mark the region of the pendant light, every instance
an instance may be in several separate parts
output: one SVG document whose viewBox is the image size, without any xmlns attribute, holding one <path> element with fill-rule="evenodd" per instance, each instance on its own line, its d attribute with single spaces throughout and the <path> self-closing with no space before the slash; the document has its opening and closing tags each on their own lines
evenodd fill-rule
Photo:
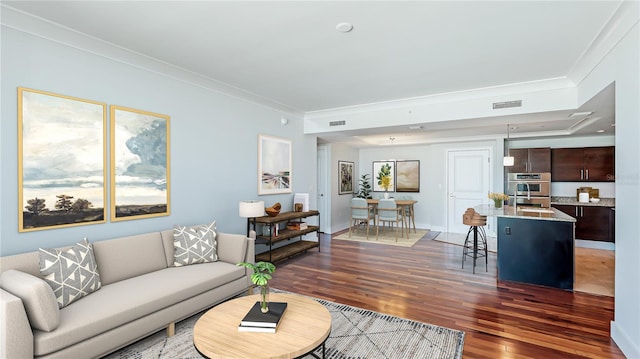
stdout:
<svg viewBox="0 0 640 359">
<path fill-rule="evenodd" d="M 510 141 L 509 134 L 509 124 L 507 124 L 507 141 L 506 139 L 507 154 L 504 158 L 503 156 L 503 165 L 506 167 L 515 165 L 514 164 L 514 157 L 512 156 L 510 156 L 509 147 L 509 139 Z"/>
</svg>

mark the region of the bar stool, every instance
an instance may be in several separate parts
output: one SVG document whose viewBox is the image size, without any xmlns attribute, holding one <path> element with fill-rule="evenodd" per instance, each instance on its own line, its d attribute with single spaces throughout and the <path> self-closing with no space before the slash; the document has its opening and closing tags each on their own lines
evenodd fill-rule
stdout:
<svg viewBox="0 0 640 359">
<path fill-rule="evenodd" d="M 487 217 L 479 214 L 472 208 L 468 208 L 463 215 L 463 224 L 470 226 L 464 244 L 463 249 L 462 268 L 464 268 L 464 263 L 467 256 L 473 258 L 473 272 L 475 275 L 476 259 L 484 257 L 485 259 L 485 265 L 487 273 L 488 271 L 488 252 L 485 228 L 487 220 Z M 469 237 L 472 231 L 473 233 L 473 239 L 470 243 Z"/>
</svg>

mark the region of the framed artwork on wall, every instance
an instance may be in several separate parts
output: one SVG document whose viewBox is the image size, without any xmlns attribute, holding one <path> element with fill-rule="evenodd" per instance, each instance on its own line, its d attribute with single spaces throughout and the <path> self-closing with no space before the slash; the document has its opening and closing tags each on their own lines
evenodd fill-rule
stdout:
<svg viewBox="0 0 640 359">
<path fill-rule="evenodd" d="M 420 192 L 420 160 L 404 160 L 402 161 L 396 161 L 396 192 Z"/>
<path fill-rule="evenodd" d="M 339 195 L 346 194 L 354 194 L 354 179 L 353 174 L 354 166 L 354 162 L 344 161 L 338 161 L 338 175 Z"/>
<path fill-rule="evenodd" d="M 292 193 L 292 141 L 287 139 L 268 135 L 258 134 L 258 195 L 265 195 L 287 193 Z"/>
<path fill-rule="evenodd" d="M 373 161 L 373 168 L 372 172 L 373 176 L 373 192 L 391 192 L 395 191 L 395 185 L 394 187 L 395 177 L 395 161 Z"/>
<path fill-rule="evenodd" d="M 19 214 L 19 232 L 23 232 L 89 224 L 102 223 L 106 222 L 106 104 L 74 97 L 19 87 L 18 92 L 18 160 L 19 185 L 18 192 Z"/>
<path fill-rule="evenodd" d="M 170 212 L 170 116 L 125 107 L 110 105 L 111 121 L 111 155 L 110 159 L 111 167 L 111 221 L 119 221 L 164 216 L 168 216 Z"/>
</svg>

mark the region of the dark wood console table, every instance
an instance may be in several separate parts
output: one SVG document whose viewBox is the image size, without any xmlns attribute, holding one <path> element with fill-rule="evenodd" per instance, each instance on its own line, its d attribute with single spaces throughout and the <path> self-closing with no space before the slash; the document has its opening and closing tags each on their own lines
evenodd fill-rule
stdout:
<svg viewBox="0 0 640 359">
<path fill-rule="evenodd" d="M 268 228 L 268 234 L 264 234 L 263 228 L 256 228 L 256 244 L 267 244 L 270 250 L 256 255 L 256 261 L 261 261 L 276 262 L 288 258 L 312 248 L 318 247 L 318 251 L 320 251 L 320 243 L 319 226 L 309 225 L 307 223 L 307 228 L 298 230 L 292 229 L 286 229 L 286 224 L 290 222 L 302 222 L 302 219 L 314 216 L 318 216 L 318 224 L 320 213 L 316 209 L 304 212 L 284 212 L 272 217 L 268 216 L 258 217 L 253 220 L 255 224 Z M 317 241 L 309 241 L 301 239 L 303 235 L 314 232 L 317 234 Z M 288 240 L 290 243 L 278 247 L 274 249 L 272 244 Z M 282 223 L 285 223 L 285 228 L 279 228 L 276 236 L 275 227 Z"/>
</svg>

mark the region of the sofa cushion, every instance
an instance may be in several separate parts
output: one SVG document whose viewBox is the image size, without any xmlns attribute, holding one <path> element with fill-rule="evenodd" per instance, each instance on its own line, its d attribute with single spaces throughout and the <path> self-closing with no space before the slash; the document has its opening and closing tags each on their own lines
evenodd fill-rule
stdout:
<svg viewBox="0 0 640 359">
<path fill-rule="evenodd" d="M 34 331 L 36 356 L 45 355 L 104 332 L 147 315 L 241 278 L 245 275 L 244 268 L 219 261 L 211 263 L 168 268 L 104 286 L 97 292 L 60 310 L 61 318 L 59 327 L 51 333 Z"/>
<path fill-rule="evenodd" d="M 84 239 L 67 250 L 49 249 L 39 249 L 40 259 L 40 270 L 46 282 L 50 285 L 57 300 L 58 306 L 62 308 L 83 297 L 101 288 L 100 278 L 92 246 L 85 237 Z"/>
<path fill-rule="evenodd" d="M 105 285 L 144 274 L 159 270 L 167 267 L 164 254 L 164 249 L 159 231 L 144 234 L 94 242 L 94 251 L 99 268 L 102 284 Z"/>
<path fill-rule="evenodd" d="M 48 332 L 57 328 L 60 320 L 60 314 L 57 300 L 50 285 L 42 279 L 20 271 L 11 269 L 2 273 L 0 277 L 0 283 L 4 289 L 21 299 L 25 309 L 27 316 L 32 327 L 38 329 Z"/>
<path fill-rule="evenodd" d="M 207 225 L 193 226 L 189 227 L 177 225 L 174 226 L 174 266 L 183 266 L 193 264 L 213 262 L 217 261 L 216 222 L 214 221 Z"/>
</svg>

